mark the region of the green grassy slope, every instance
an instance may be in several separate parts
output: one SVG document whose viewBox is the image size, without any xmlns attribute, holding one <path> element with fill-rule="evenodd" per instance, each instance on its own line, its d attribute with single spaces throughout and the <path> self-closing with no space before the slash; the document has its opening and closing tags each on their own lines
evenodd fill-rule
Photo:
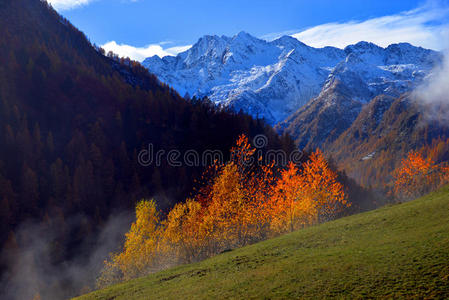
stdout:
<svg viewBox="0 0 449 300">
<path fill-rule="evenodd" d="M 77 299 L 195 299 L 262 298 L 266 299 L 279 298 L 364 298 L 368 297 L 393 298 L 432 298 L 449 299 L 449 186 L 439 191 L 417 200 L 403 204 L 386 207 L 373 211 L 344 218 L 317 226 L 302 230 L 220 255 L 196 264 L 185 265 L 121 284 L 83 296 Z"/>
</svg>

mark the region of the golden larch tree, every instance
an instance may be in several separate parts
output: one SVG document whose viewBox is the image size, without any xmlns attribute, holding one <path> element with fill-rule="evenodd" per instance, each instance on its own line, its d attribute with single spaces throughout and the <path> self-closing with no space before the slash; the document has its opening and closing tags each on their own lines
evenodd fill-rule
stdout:
<svg viewBox="0 0 449 300">
<path fill-rule="evenodd" d="M 316 210 L 310 198 L 305 197 L 304 191 L 305 193 L 304 185 L 297 166 L 291 162 L 283 172 L 282 170 L 280 177 L 275 186 L 273 195 L 269 211 L 271 212 L 271 228 L 273 232 L 278 234 L 287 231 L 293 231 L 302 227 L 309 223 L 311 218 L 313 218 L 316 214 Z"/>
<path fill-rule="evenodd" d="M 185 263 L 189 263 L 203 257 L 206 236 L 202 224 L 203 209 L 200 203 L 192 199 L 187 199 L 186 203 L 178 203 L 169 213 L 165 223 L 164 240 L 164 244 L 166 252 L 171 253 L 178 262 Z"/>
<path fill-rule="evenodd" d="M 113 280 L 117 276 L 124 280 L 128 280 L 148 273 L 157 270 L 161 267 L 160 243 L 163 230 L 160 225 L 161 221 L 159 212 L 157 210 L 154 200 L 143 200 L 136 205 L 136 221 L 131 225 L 131 229 L 126 235 L 126 239 L 123 250 L 121 253 L 111 255 L 111 259 L 105 262 L 106 267 L 99 281 L 101 286 L 102 281 Z M 113 273 L 119 273 L 116 275 Z"/>
<path fill-rule="evenodd" d="M 393 174 L 394 180 L 394 187 L 393 191 L 395 196 L 401 199 L 412 199 L 420 196 L 432 190 L 438 182 L 438 172 L 435 163 L 430 157 L 426 158 L 418 151 L 411 151 L 401 162 L 399 166 L 395 170 Z"/>
<path fill-rule="evenodd" d="M 306 202 L 310 201 L 317 211 L 317 221 L 326 221 L 334 217 L 345 208 L 350 206 L 342 184 L 338 180 L 338 175 L 329 166 L 322 152 L 318 149 L 312 153 L 309 160 L 304 164 L 300 181 L 303 185 L 304 191 L 304 196 L 308 199 Z"/>
</svg>

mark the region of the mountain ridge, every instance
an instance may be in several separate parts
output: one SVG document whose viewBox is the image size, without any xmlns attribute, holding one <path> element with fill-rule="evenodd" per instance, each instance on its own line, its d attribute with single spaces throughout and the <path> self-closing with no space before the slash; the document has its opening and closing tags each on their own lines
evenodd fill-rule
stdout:
<svg viewBox="0 0 449 300">
<path fill-rule="evenodd" d="M 180 54 L 176 57 L 165 57 L 161 59 L 154 56 L 144 61 L 143 65 L 162 80 L 172 86 L 182 94 L 187 93 L 192 96 L 202 97 L 208 96 L 213 102 L 247 112 L 252 115 L 267 119 L 268 123 L 273 124 L 282 119 L 302 105 L 320 90 L 319 83 L 324 81 L 329 72 L 329 68 L 343 58 L 343 50 L 335 48 L 328 48 L 318 49 L 312 48 L 291 37 L 283 37 L 271 42 L 258 39 L 242 31 L 233 37 L 204 36 L 192 48 Z M 293 72 L 289 70 L 296 65 L 302 65 L 302 72 Z M 280 104 L 288 107 L 277 110 Z"/>
<path fill-rule="evenodd" d="M 243 111 L 255 117 L 265 118 L 279 133 L 291 136 L 299 148 L 312 151 L 319 147 L 329 156 L 337 159 L 339 167 L 345 169 L 352 178 L 366 186 L 383 184 L 402 156 L 412 149 L 408 144 L 420 147 L 433 141 L 440 133 L 443 139 L 447 134 L 447 129 L 440 124 L 416 126 L 412 119 L 423 120 L 425 109 L 420 108 L 410 100 L 410 93 L 431 77 L 436 66 L 443 61 L 442 53 L 405 43 L 392 44 L 384 48 L 369 42 L 362 41 L 341 49 L 331 47 L 313 48 L 290 36 L 284 36 L 269 42 L 255 38 L 245 32 L 231 38 L 214 36 L 203 38 L 189 50 L 174 57 L 159 58 L 155 57 L 145 60 L 144 65 L 163 81 L 182 91 L 197 97 L 207 96 L 216 104 Z M 397 155 L 389 155 L 376 145 L 387 142 L 391 144 L 398 150 Z M 371 136 L 366 141 L 356 135 Z M 198 74 L 209 74 L 210 78 L 198 76 Z M 368 109 L 374 109 L 375 113 L 367 113 Z M 354 157 L 354 148 L 359 152 Z M 371 145 L 363 146 L 364 141 Z M 370 173 L 374 179 L 369 181 Z M 401 123 L 408 124 L 406 129 Z M 389 120 L 383 120 L 385 114 Z M 187 81 L 189 86 L 182 85 Z"/>
<path fill-rule="evenodd" d="M 326 84 L 335 77 L 352 89 L 353 97 L 364 103 L 381 93 L 398 95 L 413 88 L 416 82 L 420 82 L 442 57 L 438 52 L 404 43 L 393 44 L 385 48 L 363 41 L 341 49 L 333 47 L 313 48 L 290 36 L 284 36 L 272 41 L 267 41 L 254 37 L 247 33 L 241 32 L 233 37 L 221 36 L 204 36 L 188 50 L 173 57 L 160 58 L 156 56 L 144 60 L 142 64 L 164 82 L 172 86 L 181 94 L 198 97 L 209 97 L 214 103 L 246 112 L 255 117 L 264 118 L 272 125 L 282 122 L 306 104 L 309 100 L 318 96 L 326 88 Z"/>
<path fill-rule="evenodd" d="M 125 212 L 141 199 L 154 197 L 159 209 L 164 210 L 187 198 L 196 185 L 195 178 L 200 178 L 205 166 L 198 164 L 172 166 L 167 156 L 149 165 L 142 163 L 141 156 L 150 146 L 155 151 L 176 149 L 182 153 L 193 150 L 200 154 L 213 148 L 223 154 L 223 159 L 229 159 L 231 146 L 243 132 L 251 139 L 260 133 L 268 137 L 267 148 L 291 150 L 295 147 L 289 140 L 278 137 L 271 127 L 246 115 L 217 109 L 207 102 L 185 100 L 169 87 L 163 84 L 138 63 L 111 55 L 105 56 L 104 52 L 93 46 L 84 34 L 56 12 L 47 2 L 38 0 L 9 0 L 0 2 L 0 248 L 0 299 L 33 299 L 38 291 L 42 299 L 65 299 L 93 283 L 103 260 L 121 242 L 111 240 L 110 249 L 103 248 L 101 233 L 118 212 Z M 92 255 L 98 255 L 95 265 L 90 265 Z"/>
</svg>

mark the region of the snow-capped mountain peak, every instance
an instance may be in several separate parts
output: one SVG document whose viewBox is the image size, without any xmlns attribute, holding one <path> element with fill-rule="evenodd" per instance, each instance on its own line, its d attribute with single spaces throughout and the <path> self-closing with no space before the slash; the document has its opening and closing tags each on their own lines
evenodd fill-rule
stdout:
<svg viewBox="0 0 449 300">
<path fill-rule="evenodd" d="M 412 87 L 416 81 L 422 78 L 423 74 L 427 74 L 439 58 L 439 54 L 433 51 L 413 46 L 406 43 L 396 44 L 383 48 L 368 42 L 360 42 L 342 49 L 332 47 L 316 48 L 310 47 L 290 36 L 284 36 L 270 42 L 254 37 L 243 31 L 232 37 L 220 36 L 204 36 L 188 50 L 173 57 L 150 57 L 142 63 L 162 81 L 172 86 L 180 93 L 200 97 L 207 96 L 216 103 L 244 111 L 256 117 L 264 118 L 271 124 L 275 124 L 283 120 L 321 92 L 335 78 L 351 90 L 355 99 L 364 102 L 381 93 L 402 92 Z"/>
</svg>

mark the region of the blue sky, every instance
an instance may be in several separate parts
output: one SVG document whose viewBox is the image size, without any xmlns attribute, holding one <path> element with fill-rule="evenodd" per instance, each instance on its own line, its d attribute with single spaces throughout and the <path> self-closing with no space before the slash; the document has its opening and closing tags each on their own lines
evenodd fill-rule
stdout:
<svg viewBox="0 0 449 300">
<path fill-rule="evenodd" d="M 255 36 L 270 39 L 282 34 L 292 35 L 306 43 L 318 47 L 329 45 L 341 47 L 359 40 L 368 40 L 383 46 L 395 42 L 408 42 L 429 48 L 442 49 L 446 47 L 443 41 L 448 32 L 449 16 L 449 0 L 375 0 L 237 0 L 218 1 L 214 0 L 173 0 L 169 1 L 151 0 L 49 0 L 58 11 L 84 32 L 93 42 L 119 54 L 139 60 L 151 55 L 173 55 L 186 49 L 200 37 L 206 34 L 226 35 L 231 36 L 243 30 Z"/>
</svg>

